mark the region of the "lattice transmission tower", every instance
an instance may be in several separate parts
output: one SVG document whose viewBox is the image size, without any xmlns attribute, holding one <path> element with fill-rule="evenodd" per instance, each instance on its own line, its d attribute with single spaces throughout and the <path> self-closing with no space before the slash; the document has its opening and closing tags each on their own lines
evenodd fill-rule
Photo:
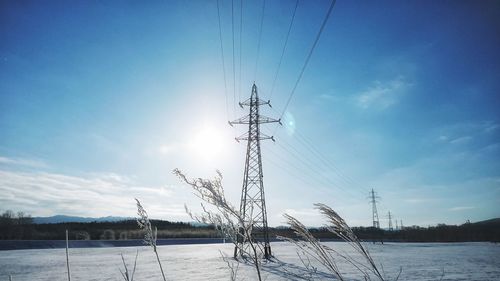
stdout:
<svg viewBox="0 0 500 281">
<path fill-rule="evenodd" d="M 269 241 L 267 218 L 263 179 L 263 172 L 260 141 L 268 139 L 274 140 L 273 136 L 268 136 L 260 132 L 260 125 L 266 123 L 273 123 L 277 122 L 281 124 L 280 120 L 263 116 L 259 112 L 260 105 L 267 105 L 271 107 L 270 102 L 259 99 L 257 90 L 257 86 L 253 83 L 251 97 L 245 101 L 239 103 L 240 107 L 249 106 L 249 114 L 236 120 L 229 122 L 230 125 L 237 124 L 244 124 L 248 125 L 248 132 L 241 136 L 236 138 L 238 142 L 243 140 L 247 140 L 247 148 L 242 190 L 240 208 L 240 214 L 243 219 L 243 225 L 240 225 L 240 234 L 234 252 L 235 257 L 249 253 L 250 241 L 254 244 L 263 255 L 267 259 L 271 257 L 271 249 Z"/>
<path fill-rule="evenodd" d="M 377 201 L 380 197 L 376 195 L 372 187 L 369 198 L 372 205 L 372 215 L 373 227 L 376 228 L 380 228 L 379 218 L 376 205 Z"/>
<path fill-rule="evenodd" d="M 389 219 L 388 224 L 388 228 L 391 232 L 393 230 L 392 219 L 392 215 L 390 211 L 388 213 L 388 221 Z"/>
</svg>

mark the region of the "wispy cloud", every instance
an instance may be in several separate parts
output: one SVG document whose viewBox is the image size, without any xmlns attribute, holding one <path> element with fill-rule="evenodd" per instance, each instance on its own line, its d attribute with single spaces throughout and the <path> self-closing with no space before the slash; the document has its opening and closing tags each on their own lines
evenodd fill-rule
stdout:
<svg viewBox="0 0 500 281">
<path fill-rule="evenodd" d="M 474 209 L 476 209 L 476 207 L 470 206 L 456 206 L 458 207 L 454 207 L 447 209 L 450 211 L 464 211 Z"/>
<path fill-rule="evenodd" d="M 37 168 L 47 168 L 48 166 L 46 163 L 40 160 L 29 159 L 21 158 L 16 158 L 4 157 L 0 156 L 0 164 L 13 166 L 19 166 Z"/>
<path fill-rule="evenodd" d="M 358 95 L 356 98 L 356 102 L 358 106 L 364 109 L 372 108 L 380 110 L 384 110 L 398 103 L 402 95 L 407 91 L 411 84 L 407 81 L 401 76 L 400 76 L 392 80 L 386 82 L 378 81 L 374 81 L 372 86 Z"/>
<path fill-rule="evenodd" d="M 451 140 L 449 140 L 450 145 L 451 144 L 463 144 L 467 143 L 473 139 L 473 137 L 471 136 L 462 136 L 460 137 L 455 138 Z"/>
<path fill-rule="evenodd" d="M 285 212 L 286 213 L 293 216 L 318 216 L 319 214 L 320 213 L 316 210 L 311 208 L 308 208 L 304 209 L 286 209 Z"/>
<path fill-rule="evenodd" d="M 438 135 L 436 138 L 437 141 L 456 145 L 461 144 L 466 144 L 476 139 L 488 137 L 496 131 L 500 126 L 498 123 L 491 121 L 467 121 L 469 122 L 464 122 L 446 126 L 444 127 L 438 128 L 436 134 Z"/>
<path fill-rule="evenodd" d="M 317 96 L 318 99 L 324 101 L 329 101 L 334 102 L 342 100 L 342 98 L 338 96 L 331 94 L 321 94 Z"/>
<path fill-rule="evenodd" d="M 426 203 L 438 200 L 437 198 L 406 198 L 408 199 L 404 199 L 404 203 L 405 202 L 412 204 L 417 204 Z"/>
</svg>

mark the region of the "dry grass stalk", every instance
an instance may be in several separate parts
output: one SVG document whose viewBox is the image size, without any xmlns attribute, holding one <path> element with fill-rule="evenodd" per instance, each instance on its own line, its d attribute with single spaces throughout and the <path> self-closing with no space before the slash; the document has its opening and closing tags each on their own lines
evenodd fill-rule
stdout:
<svg viewBox="0 0 500 281">
<path fill-rule="evenodd" d="M 127 281 L 133 281 L 136 269 L 138 255 L 138 251 L 137 249 L 134 263 L 134 265 L 131 273 L 130 274 L 124 258 L 122 253 L 121 255 L 120 253 L 123 264 L 125 270 L 123 272 L 120 268 L 120 273 L 121 273 L 124 280 Z"/>
<path fill-rule="evenodd" d="M 67 271 L 68 281 L 72 280 L 71 279 L 70 269 L 69 258 L 69 242 L 68 235 L 68 231 L 67 229 L 65 234 L 66 240 L 66 257 Z"/>
<path fill-rule="evenodd" d="M 298 248 L 304 253 L 312 258 L 325 267 L 328 271 L 336 276 L 340 280 L 344 280 L 341 274 L 334 257 L 329 249 L 320 243 L 299 220 L 287 214 L 284 215 L 284 216 L 288 224 L 294 232 L 294 233 L 299 239 L 297 240 L 286 237 L 278 237 L 293 244 Z"/>
<path fill-rule="evenodd" d="M 138 199 L 135 199 L 137 205 L 138 213 L 137 223 L 141 229 L 145 230 L 144 242 L 148 245 L 152 247 L 157 259 L 163 279 L 165 281 L 166 280 L 160 259 L 157 250 L 157 227 L 153 232 L 151 223 L 149 219 L 146 211 L 143 207 Z"/>
<path fill-rule="evenodd" d="M 314 205 L 327 219 L 330 225 L 326 227 L 329 231 L 335 234 L 348 243 L 364 258 L 368 265 L 368 269 L 380 280 L 384 280 L 384 278 L 379 271 L 368 250 L 362 245 L 360 241 L 348 225 L 341 216 L 328 206 L 323 204 L 318 203 Z"/>
<path fill-rule="evenodd" d="M 327 229 L 338 236 L 345 241 L 358 253 L 363 257 L 364 261 L 360 261 L 346 254 L 324 245 L 310 233 L 308 229 L 299 221 L 290 215 L 284 214 L 285 218 L 299 240 L 283 237 L 280 238 L 290 242 L 296 246 L 308 256 L 323 266 L 339 280 L 345 280 L 337 264 L 337 259 L 344 260 L 356 268 L 363 276 L 365 280 L 371 280 L 372 275 L 378 279 L 383 281 L 386 279 L 377 267 L 368 250 L 362 245 L 360 241 L 342 217 L 329 207 L 323 204 L 315 204 L 316 209 L 327 218 L 328 224 Z M 305 267 L 309 271 L 313 268 L 309 265 Z M 396 279 L 397 280 L 401 273 L 401 269 Z"/>
<path fill-rule="evenodd" d="M 234 263 L 229 261 L 228 257 L 221 252 L 223 251 L 219 251 L 222 258 L 224 262 L 226 262 L 227 265 L 230 270 L 230 280 L 232 281 L 236 281 L 237 279 L 237 275 L 239 267 L 239 263 Z"/>
<path fill-rule="evenodd" d="M 223 176 L 218 170 L 216 177 L 210 180 L 200 178 L 189 180 L 180 170 L 176 169 L 172 172 L 194 190 L 194 194 L 202 200 L 214 207 L 217 211 L 211 211 L 202 203 L 203 214 L 197 215 L 194 214 L 185 206 L 187 212 L 192 219 L 202 223 L 214 225 L 217 230 L 226 238 L 230 239 L 240 253 L 245 253 L 244 258 L 249 258 L 256 270 L 257 274 L 258 280 L 262 280 L 261 275 L 261 255 L 257 252 L 258 247 L 257 242 L 251 239 L 252 222 L 246 223 L 239 211 L 226 199 L 222 183 Z M 238 241 L 244 241 L 249 246 L 250 250 L 245 249 Z"/>
</svg>

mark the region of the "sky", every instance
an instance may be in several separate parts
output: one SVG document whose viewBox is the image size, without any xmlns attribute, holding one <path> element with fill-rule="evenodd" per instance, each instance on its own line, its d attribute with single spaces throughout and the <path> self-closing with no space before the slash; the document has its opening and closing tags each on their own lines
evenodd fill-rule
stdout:
<svg viewBox="0 0 500 281">
<path fill-rule="evenodd" d="M 404 225 L 460 224 L 500 217 L 500 8 L 498 1 L 337 1 L 330 17 L 288 107 L 286 105 L 331 1 L 299 1 L 279 72 L 278 66 L 295 5 L 293 0 L 265 1 L 219 1 L 221 29 L 219 34 L 217 0 L 204 1 L 0 1 L 0 210 L 22 211 L 35 216 L 67 215 L 80 216 L 136 216 L 134 197 L 140 199 L 152 218 L 189 222 L 183 204 L 199 212 L 199 200 L 188 187 L 171 173 L 177 167 L 189 177 L 213 178 L 220 169 L 227 197 L 238 207 L 241 192 L 246 146 L 233 140 L 247 129 L 243 126 L 230 127 L 227 122 L 249 113 L 236 104 L 248 98 L 254 81 L 262 99 L 271 100 L 272 108 L 263 106 L 260 113 L 278 119 L 283 113 L 283 126 L 261 125 L 262 132 L 275 136 L 276 142 L 262 141 L 263 174 L 269 225 L 284 225 L 283 213 L 295 216 L 311 227 L 327 223 L 313 207 L 313 203 L 325 203 L 338 211 L 350 225 L 372 225 L 372 209 L 368 197 L 372 187 L 379 196 L 377 207 L 381 226 L 388 227 L 387 212 Z"/>
</svg>

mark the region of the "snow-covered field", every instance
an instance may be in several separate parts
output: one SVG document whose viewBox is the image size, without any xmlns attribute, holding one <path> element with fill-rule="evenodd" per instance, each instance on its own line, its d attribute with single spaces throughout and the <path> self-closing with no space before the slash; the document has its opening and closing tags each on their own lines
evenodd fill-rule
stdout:
<svg viewBox="0 0 500 281">
<path fill-rule="evenodd" d="M 387 276 L 394 278 L 402 266 L 402 273 L 399 280 L 440 280 L 444 270 L 443 280 L 500 280 L 500 245 L 488 243 L 387 243 L 383 245 L 366 244 L 376 262 L 382 265 Z M 121 266 L 120 252 L 124 255 L 127 262 L 131 267 L 137 248 L 139 252 L 135 280 L 162 280 L 154 254 L 150 247 L 139 247 L 107 248 L 90 248 L 70 249 L 70 259 L 72 280 L 121 280 L 120 270 Z M 233 248 L 231 244 L 207 244 L 205 245 L 172 245 L 159 247 L 158 251 L 168 280 L 229 280 L 229 270 L 227 265 L 221 258 L 219 250 L 231 256 Z M 0 280 L 8 280 L 8 274 L 12 275 L 14 281 L 27 280 L 49 280 L 54 281 L 67 280 L 64 249 L 45 249 L 43 250 L 28 250 L 0 251 Z M 286 243 L 279 242 L 270 244 L 277 260 L 263 264 L 264 280 L 303 280 L 304 273 L 294 247 Z M 246 264 L 239 264 L 238 280 L 256 280 L 253 268 Z M 339 266 L 349 280 L 362 280 L 362 277 L 346 264 L 340 263 Z M 341 242 L 326 242 L 329 246 L 352 253 L 348 245 Z M 317 280 L 328 280 L 329 275 L 321 275 Z"/>
</svg>

